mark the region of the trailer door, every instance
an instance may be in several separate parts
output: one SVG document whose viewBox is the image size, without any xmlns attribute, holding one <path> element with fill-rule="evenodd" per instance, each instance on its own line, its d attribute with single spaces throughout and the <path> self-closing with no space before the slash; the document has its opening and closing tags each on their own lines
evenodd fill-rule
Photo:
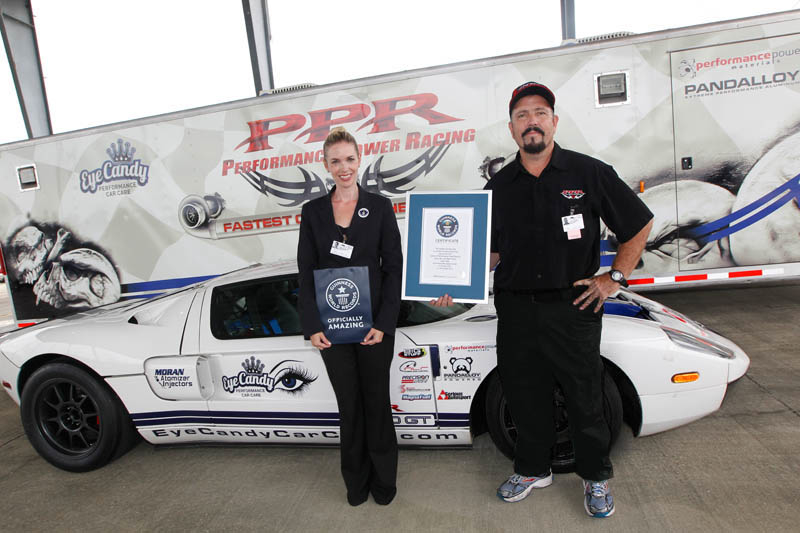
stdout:
<svg viewBox="0 0 800 533">
<path fill-rule="evenodd" d="M 693 270 L 800 261 L 800 244 L 796 238 L 800 225 L 798 204 L 800 161 L 800 33 L 775 37 L 740 40 L 732 43 L 698 47 L 671 52 L 678 227 L 674 243 L 678 249 L 680 270 Z"/>
</svg>

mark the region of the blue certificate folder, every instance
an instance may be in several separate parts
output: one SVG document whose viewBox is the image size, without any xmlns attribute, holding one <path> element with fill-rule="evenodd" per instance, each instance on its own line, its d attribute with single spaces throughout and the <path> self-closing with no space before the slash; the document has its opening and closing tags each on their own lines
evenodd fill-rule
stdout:
<svg viewBox="0 0 800 533">
<path fill-rule="evenodd" d="M 403 273 L 403 299 L 412 300 L 431 300 L 448 293 L 458 302 L 479 303 L 487 303 L 488 299 L 491 204 L 491 191 L 482 191 L 462 192 L 407 192 L 407 201 L 405 267 Z M 456 227 L 455 218 L 446 214 L 448 209 L 459 210 L 472 209 L 472 242 L 471 257 L 465 268 L 469 270 L 469 284 L 421 283 L 421 267 L 423 260 L 430 260 L 423 256 L 423 232 L 437 231 L 442 239 Z M 436 228 L 423 228 L 424 209 L 432 209 L 445 214 L 438 220 Z"/>
<path fill-rule="evenodd" d="M 364 266 L 314 270 L 314 277 L 316 293 L 316 301 L 325 336 L 333 344 L 340 344 L 361 342 L 372 327 L 373 321 L 372 316 L 368 268 Z"/>
</svg>

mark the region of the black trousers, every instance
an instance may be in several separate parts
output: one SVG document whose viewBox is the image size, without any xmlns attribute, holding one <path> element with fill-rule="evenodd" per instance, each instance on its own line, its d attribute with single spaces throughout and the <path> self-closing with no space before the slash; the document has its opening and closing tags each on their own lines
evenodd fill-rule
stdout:
<svg viewBox="0 0 800 533">
<path fill-rule="evenodd" d="M 370 346 L 355 344 L 334 345 L 321 353 L 336 396 L 340 414 L 341 469 L 347 491 L 348 500 L 352 505 L 364 502 L 370 492 L 377 503 L 388 503 L 395 496 L 398 456 L 396 435 L 391 412 L 389 385 L 390 366 L 393 355 L 394 337 L 385 334 L 382 343 Z"/>
<path fill-rule="evenodd" d="M 603 366 L 599 351 L 602 312 L 595 314 L 592 307 L 582 311 L 571 303 L 580 291 L 554 292 L 543 297 L 501 291 L 494 297 L 498 316 L 497 349 L 499 375 L 505 396 L 517 430 L 514 467 L 517 474 L 531 476 L 549 472 L 551 451 L 556 439 L 553 408 L 553 390 L 556 380 L 563 390 L 576 461 L 576 473 L 587 480 L 604 480 L 613 477 L 613 469 L 609 458 L 610 432 L 604 417 L 603 400 Z"/>
</svg>

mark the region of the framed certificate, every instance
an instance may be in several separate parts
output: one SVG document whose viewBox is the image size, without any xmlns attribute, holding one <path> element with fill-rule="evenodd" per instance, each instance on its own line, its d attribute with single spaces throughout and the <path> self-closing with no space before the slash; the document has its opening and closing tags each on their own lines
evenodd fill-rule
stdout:
<svg viewBox="0 0 800 533">
<path fill-rule="evenodd" d="M 448 293 L 456 302 L 475 303 L 488 303 L 489 258 L 491 207 L 491 191 L 469 191 L 465 192 L 408 192 L 406 199 L 406 230 L 402 298 L 408 300 L 431 300 Z"/>
</svg>

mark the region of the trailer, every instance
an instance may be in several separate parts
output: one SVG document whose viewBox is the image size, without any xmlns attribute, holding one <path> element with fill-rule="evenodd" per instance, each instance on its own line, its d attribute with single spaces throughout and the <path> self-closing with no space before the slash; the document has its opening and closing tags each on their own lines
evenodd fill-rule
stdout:
<svg viewBox="0 0 800 533">
<path fill-rule="evenodd" d="M 608 161 L 655 213 L 655 223 L 642 260 L 629 281 L 638 289 L 797 278 L 800 267 L 800 10 L 645 34 L 593 38 L 553 48 L 268 94 L 258 97 L 0 146 L 0 243 L 17 325 L 129 298 L 142 298 L 255 263 L 294 260 L 302 204 L 328 192 L 332 184 L 322 165 L 322 142 L 333 127 L 343 125 L 358 137 L 362 153 L 360 186 L 391 198 L 398 218 L 404 217 L 406 191 L 479 190 L 517 152 L 508 130 L 507 102 L 513 88 L 531 79 L 550 86 L 557 95 L 556 113 L 560 118 L 556 139 L 562 146 Z M 612 234 L 603 235 L 602 267 L 611 265 L 617 244 Z"/>
</svg>

